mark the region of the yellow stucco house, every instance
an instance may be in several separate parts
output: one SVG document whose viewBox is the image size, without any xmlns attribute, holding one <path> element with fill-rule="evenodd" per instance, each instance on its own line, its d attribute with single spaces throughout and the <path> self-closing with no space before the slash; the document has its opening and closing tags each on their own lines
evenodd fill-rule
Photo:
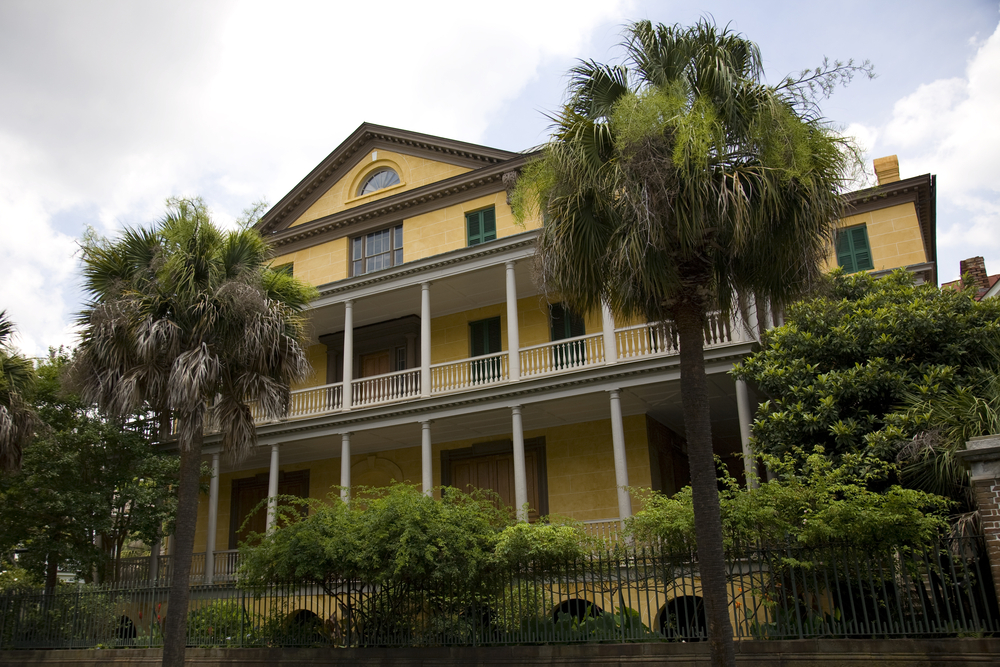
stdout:
<svg viewBox="0 0 1000 667">
<path fill-rule="evenodd" d="M 238 466 L 220 456 L 216 440 L 206 437 L 207 459 L 217 472 L 201 502 L 195 552 L 207 553 L 193 564 L 216 580 L 230 576 L 235 560 L 233 552 L 246 530 L 262 531 L 268 518 L 262 510 L 241 526 L 262 499 L 278 493 L 325 499 L 335 490 L 408 481 L 430 492 L 441 485 L 493 488 L 511 507 L 529 506 L 528 519 L 552 513 L 582 521 L 596 534 L 611 533 L 634 509 L 627 485 L 673 492 L 688 483 L 676 342 L 669 325 L 616 321 L 609 311 L 576 314 L 548 301 L 532 281 L 532 257 L 539 221 L 516 224 L 507 200 L 517 172 L 533 156 L 364 123 L 267 213 L 258 227 L 275 248 L 275 261 L 320 290 L 309 310 L 311 378 L 294 389 L 287 419 L 258 423 L 259 447 Z M 932 175 L 902 180 L 880 169 L 880 186 L 851 194 L 852 215 L 846 218 L 830 266 L 839 260 L 851 270 L 886 270 L 904 265 L 930 281 L 936 280 L 934 238 L 934 183 Z M 754 399 L 746 386 L 727 375 L 733 364 L 751 351 L 760 328 L 770 324 L 763 312 L 748 323 L 713 318 L 706 328 L 706 358 L 716 452 L 741 476 Z"/>
</svg>

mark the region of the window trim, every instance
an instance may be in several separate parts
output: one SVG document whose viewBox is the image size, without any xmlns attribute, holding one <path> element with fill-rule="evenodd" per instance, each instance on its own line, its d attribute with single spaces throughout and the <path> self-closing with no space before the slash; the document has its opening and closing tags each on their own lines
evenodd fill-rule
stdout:
<svg viewBox="0 0 1000 667">
<path fill-rule="evenodd" d="M 351 277 L 365 275 L 395 267 L 404 263 L 403 243 L 404 235 L 403 224 L 399 223 L 388 227 L 381 228 L 350 238 L 348 249 L 349 268 Z M 377 253 L 368 254 L 368 244 L 376 235 L 389 231 L 389 250 Z M 388 255 L 389 261 L 388 265 L 371 269 L 367 269 L 367 260 L 382 255 Z M 356 255 L 360 243 L 360 257 Z"/>
</svg>

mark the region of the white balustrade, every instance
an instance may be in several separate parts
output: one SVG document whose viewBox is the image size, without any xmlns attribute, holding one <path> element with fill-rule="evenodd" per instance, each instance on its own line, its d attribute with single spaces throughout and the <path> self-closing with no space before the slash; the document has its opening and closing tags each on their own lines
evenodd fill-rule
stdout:
<svg viewBox="0 0 1000 667">
<path fill-rule="evenodd" d="M 582 526 L 585 533 L 588 537 L 595 538 L 608 545 L 616 544 L 621 539 L 622 521 L 618 518 L 608 519 L 582 521 Z"/>
<path fill-rule="evenodd" d="M 420 368 L 358 379 L 352 382 L 352 406 L 361 406 L 394 401 L 420 396 Z"/>
<path fill-rule="evenodd" d="M 709 313 L 705 325 L 705 338 L 704 345 L 706 349 L 728 344 L 734 342 L 733 332 L 733 323 L 730 318 L 723 317 L 718 313 Z M 732 317 L 740 317 L 737 313 Z"/>
<path fill-rule="evenodd" d="M 520 352 L 521 372 L 522 377 L 529 377 L 566 372 L 604 363 L 603 333 L 592 335 L 570 338 L 540 345 L 522 348 Z"/>
<path fill-rule="evenodd" d="M 508 377 L 508 352 L 501 352 L 458 361 L 431 365 L 431 384 L 432 393 L 446 393 L 484 386 L 506 381 Z"/>
<path fill-rule="evenodd" d="M 619 360 L 631 359 L 656 355 L 675 354 L 679 351 L 676 331 L 672 322 L 637 325 L 616 330 L 617 351 Z"/>
<path fill-rule="evenodd" d="M 288 417 L 296 417 L 320 414 L 341 409 L 342 405 L 342 387 L 341 383 L 336 383 L 313 388 L 304 389 L 291 392 Z"/>
</svg>

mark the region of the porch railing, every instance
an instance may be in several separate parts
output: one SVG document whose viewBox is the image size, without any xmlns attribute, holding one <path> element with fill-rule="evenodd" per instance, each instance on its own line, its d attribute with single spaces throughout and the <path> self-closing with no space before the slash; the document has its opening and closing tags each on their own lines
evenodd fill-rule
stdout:
<svg viewBox="0 0 1000 667">
<path fill-rule="evenodd" d="M 604 363 L 603 334 L 592 335 L 570 338 L 520 349 L 521 376 L 528 377 L 552 374 L 574 370 Z"/>
<path fill-rule="evenodd" d="M 420 369 L 409 369 L 386 374 L 358 379 L 352 382 L 352 404 L 358 406 L 370 405 L 420 396 Z"/>
<path fill-rule="evenodd" d="M 501 352 L 458 361 L 431 365 L 431 393 L 447 393 L 486 386 L 504 382 L 509 379 L 508 359 L 508 352 Z"/>
<path fill-rule="evenodd" d="M 291 392 L 291 399 L 289 411 L 289 417 L 296 417 L 338 410 L 342 408 L 343 387 L 341 382 L 313 388 L 299 390 Z"/>
<path fill-rule="evenodd" d="M 572 372 L 606 363 L 603 332 L 518 349 L 522 379 Z M 509 351 L 431 365 L 431 394 L 445 394 L 509 382 Z M 671 321 L 653 324 L 644 324 L 615 329 L 614 336 L 618 361 L 632 361 L 646 357 L 678 354 L 677 331 Z M 420 368 L 413 368 L 402 371 L 354 380 L 351 385 L 352 405 L 360 407 L 406 400 L 421 396 Z M 325 414 L 343 409 L 343 386 L 341 382 L 291 392 L 288 418 L 294 418 Z M 704 345 L 706 349 L 752 340 L 751 336 L 740 323 L 711 313 L 706 321 Z M 262 421 L 264 417 L 258 407 L 252 407 L 256 421 Z"/>
<path fill-rule="evenodd" d="M 581 521 L 584 531 L 588 537 L 594 538 L 607 545 L 614 545 L 618 543 L 622 533 L 622 523 L 621 519 L 616 518 L 612 519 L 605 519 Z"/>
</svg>

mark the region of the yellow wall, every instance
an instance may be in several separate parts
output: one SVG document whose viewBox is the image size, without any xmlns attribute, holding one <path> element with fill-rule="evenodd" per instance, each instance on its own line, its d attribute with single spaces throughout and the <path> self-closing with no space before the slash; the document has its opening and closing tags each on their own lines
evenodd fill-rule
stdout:
<svg viewBox="0 0 1000 667">
<path fill-rule="evenodd" d="M 294 221 L 291 226 L 296 226 L 356 206 L 468 172 L 468 168 L 407 155 L 379 148 L 376 159 L 372 160 L 372 152 L 367 153 L 345 176 L 335 183 L 301 216 Z M 356 197 L 357 190 L 372 172 L 385 167 L 393 168 L 400 177 L 401 183 L 363 197 Z"/>
<path fill-rule="evenodd" d="M 521 226 L 517 224 L 506 201 L 504 191 L 455 205 L 446 207 L 403 220 L 403 251 L 404 263 L 466 247 L 467 239 L 465 220 L 465 213 L 491 206 L 495 207 L 498 239 L 538 227 L 539 222 L 532 220 Z M 346 279 L 349 272 L 349 233 L 345 236 L 302 250 L 280 255 L 273 260 L 274 266 L 292 262 L 295 276 L 315 286 Z"/>
<path fill-rule="evenodd" d="M 292 384 L 291 389 L 296 390 L 326 385 L 327 351 L 326 345 L 312 345 L 307 348 L 306 352 L 309 363 L 313 370 L 312 374 L 304 380 Z"/>
<path fill-rule="evenodd" d="M 502 350 L 508 350 L 506 304 L 500 303 L 432 319 L 431 328 L 432 351 L 431 364 L 467 359 L 470 355 L 469 322 L 500 316 L 501 320 L 501 336 Z M 547 301 L 539 295 L 518 299 L 519 344 L 523 348 L 550 342 L 551 336 Z M 586 334 L 596 334 L 602 330 L 602 322 L 600 312 L 589 313 L 585 318 Z"/>
<path fill-rule="evenodd" d="M 348 257 L 348 240 L 345 236 L 322 244 L 276 257 L 271 264 L 275 266 L 291 262 L 293 266 L 294 276 L 312 285 L 317 286 L 343 279 L 347 277 Z"/>
<path fill-rule="evenodd" d="M 862 224 L 866 226 L 875 271 L 898 268 L 927 262 L 919 226 L 919 221 L 913 202 L 905 203 L 845 218 L 839 222 L 838 228 L 846 228 Z M 827 261 L 827 267 L 830 271 L 837 266 L 835 254 L 831 254 Z"/>
<path fill-rule="evenodd" d="M 618 516 L 617 496 L 610 419 L 528 431 L 524 435 L 526 439 L 545 437 L 549 513 L 581 520 L 614 518 Z M 386 469 L 398 470 L 404 482 L 421 484 L 421 449 L 416 441 L 414 446 L 370 454 L 352 455 L 352 485 L 384 485 L 387 480 Z M 624 417 L 625 438 L 630 486 L 647 487 L 651 484 L 645 415 Z M 330 491 L 340 481 L 340 457 L 279 466 L 285 472 L 310 469 L 309 489 L 311 498 L 329 500 Z M 267 467 L 222 474 L 219 485 L 218 528 L 216 538 L 217 550 L 223 550 L 229 547 L 230 507 L 233 480 L 268 473 Z M 499 440 L 511 436 L 501 435 L 495 437 L 468 439 L 433 444 L 433 482 L 436 487 L 441 484 L 440 453 L 445 450 L 466 448 L 478 443 Z M 202 494 L 198 509 L 199 513 L 194 552 L 205 551 L 208 508 L 207 494 Z M 633 510 L 641 509 L 633 499 Z M 381 460 L 392 462 L 388 467 Z M 420 435 L 415 432 L 415 442 Z"/>
</svg>

